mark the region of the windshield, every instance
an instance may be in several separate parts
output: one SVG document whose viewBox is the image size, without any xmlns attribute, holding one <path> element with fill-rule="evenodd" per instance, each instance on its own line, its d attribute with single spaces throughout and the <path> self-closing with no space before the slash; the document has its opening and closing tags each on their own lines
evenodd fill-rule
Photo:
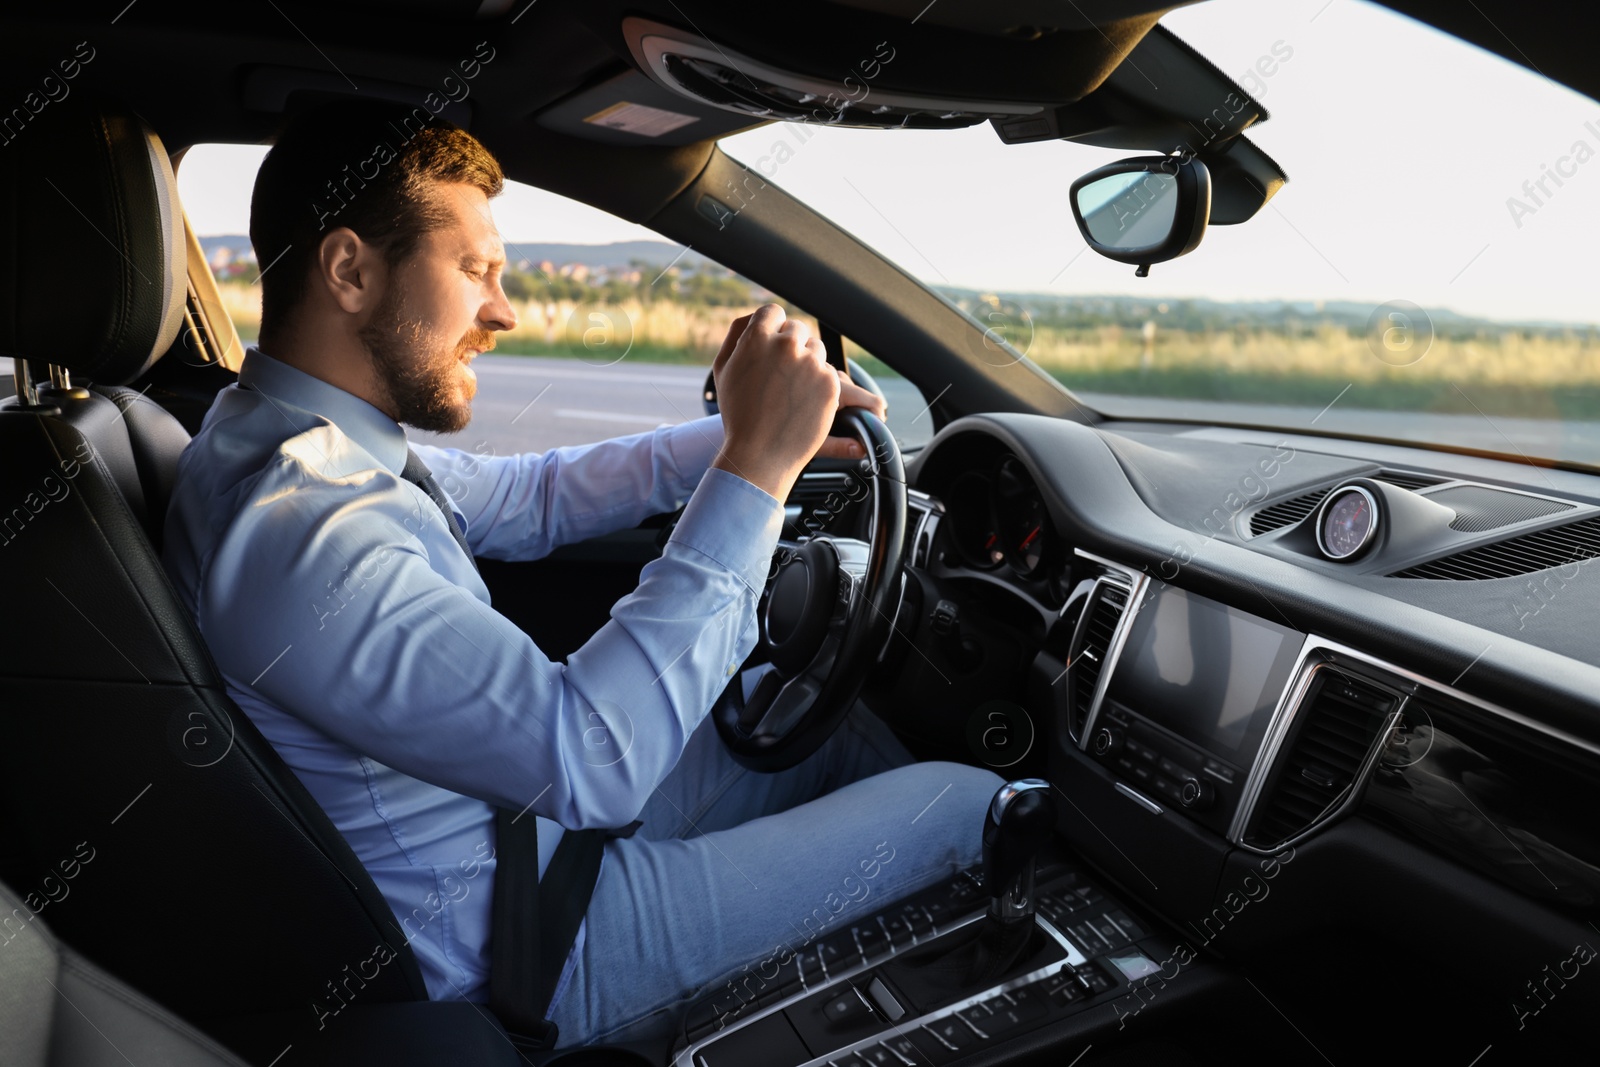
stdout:
<svg viewBox="0 0 1600 1067">
<path fill-rule="evenodd" d="M 1055 141 L 1006 147 L 988 125 L 955 131 L 880 131 L 771 125 L 724 139 L 722 149 L 797 196 L 968 312 L 1095 409 L 1114 416 L 1188 419 L 1410 440 L 1600 465 L 1600 342 L 1593 303 L 1600 272 L 1590 248 L 1600 217 L 1600 105 L 1537 74 L 1380 7 L 1348 0 L 1230 2 L 1173 10 L 1162 22 L 1264 103 L 1272 118 L 1247 134 L 1288 172 L 1290 182 L 1248 223 L 1210 228 L 1193 254 L 1153 266 L 1147 279 L 1086 249 L 1070 211 L 1066 189 L 1077 176 L 1131 153 Z M 995 362 L 1015 358 L 995 347 Z"/>
</svg>

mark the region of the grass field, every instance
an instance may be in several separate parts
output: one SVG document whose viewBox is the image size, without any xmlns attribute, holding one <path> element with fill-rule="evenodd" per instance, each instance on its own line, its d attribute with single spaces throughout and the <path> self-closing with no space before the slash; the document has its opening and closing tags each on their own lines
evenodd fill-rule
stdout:
<svg viewBox="0 0 1600 1067">
<path fill-rule="evenodd" d="M 1144 331 L 1114 325 L 1071 329 L 1035 324 L 1007 335 L 1029 358 L 1069 387 L 1082 391 L 1125 395 L 1322 406 L 1338 395 L 1344 407 L 1572 420 L 1600 420 L 1600 343 L 1588 332 L 1506 330 L 1434 338 L 1423 356 L 1405 367 L 1379 359 L 1365 337 L 1329 323 L 1288 331 L 1265 329 L 1158 331 L 1147 339 Z M 661 300 L 606 306 L 521 303 L 517 329 L 498 335 L 496 353 L 572 358 L 605 365 L 624 357 L 633 362 L 709 365 L 731 321 L 750 308 L 712 307 Z M 243 338 L 254 338 L 259 317 L 258 288 L 224 284 L 220 292 Z M 862 362 L 874 374 L 893 375 L 887 366 L 869 357 Z"/>
</svg>

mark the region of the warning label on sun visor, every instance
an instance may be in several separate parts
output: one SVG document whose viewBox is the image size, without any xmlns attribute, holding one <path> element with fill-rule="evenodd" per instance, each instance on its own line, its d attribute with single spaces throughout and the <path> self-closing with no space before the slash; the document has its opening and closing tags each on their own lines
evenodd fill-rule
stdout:
<svg viewBox="0 0 1600 1067">
<path fill-rule="evenodd" d="M 611 106 L 585 118 L 584 122 L 647 137 L 658 137 L 697 121 L 698 117 L 624 101 Z"/>
</svg>

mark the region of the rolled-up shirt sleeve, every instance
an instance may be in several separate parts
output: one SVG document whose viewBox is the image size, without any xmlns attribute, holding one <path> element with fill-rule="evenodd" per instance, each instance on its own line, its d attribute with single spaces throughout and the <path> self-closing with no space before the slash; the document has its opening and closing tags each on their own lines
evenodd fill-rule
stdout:
<svg viewBox="0 0 1600 1067">
<path fill-rule="evenodd" d="M 506 560 L 538 559 L 557 547 L 637 525 L 648 516 L 675 510 L 688 499 L 725 439 L 720 416 L 713 416 L 601 442 L 507 456 L 477 451 L 413 444 L 413 449 L 427 463 L 464 522 L 464 532 L 475 555 Z"/>
<path fill-rule="evenodd" d="M 756 642 L 755 611 L 783 519 L 780 502 L 736 474 L 693 470 L 697 487 L 661 556 L 644 567 L 637 590 L 614 604 L 610 621 L 564 663 L 552 661 L 477 592 L 438 573 L 414 527 L 421 490 L 382 470 L 360 483 L 322 477 L 306 468 L 268 473 L 284 490 L 260 492 L 219 545 L 198 605 L 212 653 L 229 682 L 293 713 L 337 740 L 417 779 L 514 810 L 528 810 L 573 829 L 629 823 L 677 760 L 689 736 Z M 484 550 L 515 556 L 559 543 L 597 524 L 637 521 L 593 491 L 614 465 L 605 449 L 591 449 L 534 463 L 485 481 L 485 501 L 467 517 L 481 525 Z M 651 508 L 684 488 L 671 441 L 621 446 L 664 458 L 651 466 Z M 591 503 L 587 518 L 551 520 L 579 499 Z"/>
</svg>

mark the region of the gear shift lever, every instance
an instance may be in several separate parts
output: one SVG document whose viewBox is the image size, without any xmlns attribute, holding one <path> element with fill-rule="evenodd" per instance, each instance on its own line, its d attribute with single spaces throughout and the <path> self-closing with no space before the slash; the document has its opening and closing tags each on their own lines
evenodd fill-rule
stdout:
<svg viewBox="0 0 1600 1067">
<path fill-rule="evenodd" d="M 1056 825 L 1056 810 L 1049 783 L 1043 779 L 1029 778 L 1008 782 L 997 792 L 989 808 L 982 839 L 984 885 L 991 897 L 988 919 L 1006 925 L 1031 920 L 1035 912 L 1034 889 L 1035 861 L 1038 850 L 1050 839 Z"/>
<path fill-rule="evenodd" d="M 1055 832 L 1056 810 L 1048 781 L 1038 778 L 1009 781 L 998 790 L 987 812 L 982 834 L 984 888 L 992 899 L 986 916 L 886 964 L 885 971 L 914 1004 L 928 1007 L 990 986 L 1050 951 L 1052 945 L 1034 923 L 1034 879 L 1036 854 Z"/>
</svg>

